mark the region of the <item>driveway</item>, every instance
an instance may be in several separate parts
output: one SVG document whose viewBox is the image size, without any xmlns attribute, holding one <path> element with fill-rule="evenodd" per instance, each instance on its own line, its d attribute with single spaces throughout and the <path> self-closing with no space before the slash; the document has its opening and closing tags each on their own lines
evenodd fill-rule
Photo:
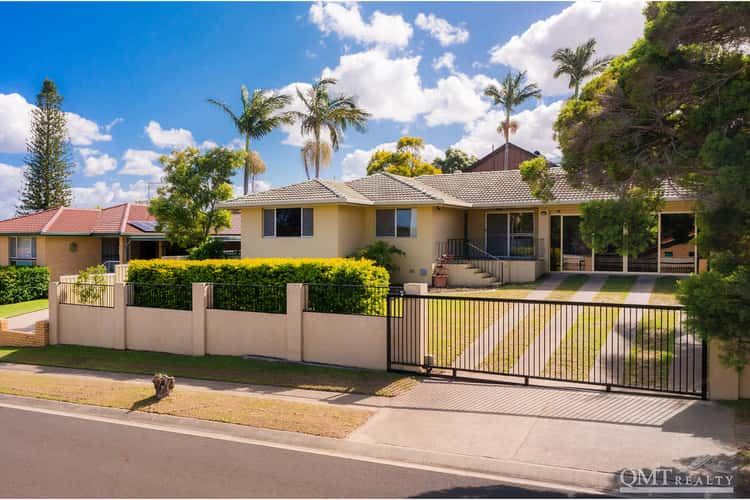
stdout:
<svg viewBox="0 0 750 500">
<path fill-rule="evenodd" d="M 49 311 L 47 309 L 37 311 L 12 317 L 8 319 L 9 328 L 14 330 L 25 331 L 33 331 L 37 321 L 49 320 Z"/>
</svg>

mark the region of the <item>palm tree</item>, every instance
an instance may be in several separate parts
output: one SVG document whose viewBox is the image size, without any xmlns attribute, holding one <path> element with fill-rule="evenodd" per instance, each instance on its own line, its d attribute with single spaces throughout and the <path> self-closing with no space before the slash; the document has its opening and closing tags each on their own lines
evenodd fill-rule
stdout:
<svg viewBox="0 0 750 500">
<path fill-rule="evenodd" d="M 324 141 L 317 143 L 313 140 L 307 140 L 304 144 L 301 150 L 302 159 L 307 179 L 310 180 L 310 168 L 314 166 L 317 158 L 321 166 L 327 166 L 330 164 L 332 156 L 332 149 L 328 142 Z"/>
<path fill-rule="evenodd" d="M 542 94 L 538 86 L 534 83 L 525 84 L 526 72 L 515 73 L 509 72 L 501 83 L 499 88 L 493 84 L 489 85 L 484 91 L 484 95 L 493 99 L 493 104 L 502 106 L 505 113 L 505 119 L 498 128 L 498 132 L 502 130 L 505 140 L 504 163 L 504 168 L 508 169 L 509 159 L 509 140 L 510 134 L 516 132 L 519 125 L 516 120 L 511 120 L 511 115 L 514 109 L 530 98 L 541 98 Z"/>
<path fill-rule="evenodd" d="M 314 83 L 310 89 L 305 92 L 297 89 L 297 94 L 306 109 L 302 112 L 293 112 L 294 117 L 300 124 L 300 130 L 303 136 L 312 136 L 312 144 L 308 149 L 311 155 L 306 158 L 312 161 L 315 177 L 319 177 L 321 164 L 324 164 L 327 143 L 321 141 L 321 132 L 326 129 L 330 138 L 330 147 L 334 151 L 338 150 L 344 131 L 350 126 L 361 132 L 365 131 L 367 122 L 370 114 L 356 106 L 356 98 L 352 96 L 336 95 L 329 94 L 329 87 L 336 84 L 336 79 L 326 78 Z M 303 150 L 303 160 L 305 154 Z"/>
<path fill-rule="evenodd" d="M 289 112 L 280 112 L 283 108 L 290 104 L 291 96 L 284 94 L 275 94 L 269 91 L 261 89 L 255 89 L 250 97 L 247 87 L 242 84 L 241 91 L 242 112 L 238 116 L 224 103 L 214 99 L 208 99 L 208 101 L 224 110 L 239 132 L 245 138 L 245 145 L 244 149 L 247 155 L 244 171 L 244 194 L 248 194 L 249 187 L 254 192 L 256 174 L 260 173 L 256 166 L 265 164 L 254 161 L 250 148 L 251 140 L 258 140 L 283 124 L 289 124 L 293 122 L 293 115 Z"/>
<path fill-rule="evenodd" d="M 578 99 L 580 87 L 584 79 L 602 72 L 613 58 L 609 56 L 591 61 L 595 53 L 596 40 L 592 38 L 586 42 L 573 50 L 569 48 L 557 49 L 552 56 L 553 61 L 557 62 L 558 66 L 553 76 L 557 78 L 563 75 L 569 75 L 569 87 L 574 89 L 574 99 Z"/>
</svg>

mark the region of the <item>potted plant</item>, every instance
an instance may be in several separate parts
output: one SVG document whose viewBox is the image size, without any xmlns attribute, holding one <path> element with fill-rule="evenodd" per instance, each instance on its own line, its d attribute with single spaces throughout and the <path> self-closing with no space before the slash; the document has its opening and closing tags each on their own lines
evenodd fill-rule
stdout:
<svg viewBox="0 0 750 500">
<path fill-rule="evenodd" d="M 435 267 L 433 271 L 432 282 L 433 280 L 433 287 L 438 288 L 446 288 L 447 286 L 448 276 L 447 271 L 441 261 Z"/>
</svg>

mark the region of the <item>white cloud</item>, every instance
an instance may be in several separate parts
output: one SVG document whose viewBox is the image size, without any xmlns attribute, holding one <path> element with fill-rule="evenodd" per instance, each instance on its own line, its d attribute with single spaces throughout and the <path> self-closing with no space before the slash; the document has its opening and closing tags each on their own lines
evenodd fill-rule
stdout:
<svg viewBox="0 0 750 500">
<path fill-rule="evenodd" d="M 455 55 L 451 52 L 446 52 L 439 57 L 435 59 L 432 66 L 435 71 L 440 70 L 442 67 L 450 71 L 453 71 L 455 67 Z"/>
<path fill-rule="evenodd" d="M 309 12 L 310 21 L 316 25 L 326 35 L 336 33 L 340 39 L 349 38 L 353 39 L 359 43 L 398 47 L 402 48 L 407 46 L 413 32 L 411 25 L 405 21 L 401 15 L 388 15 L 376 10 L 367 22 L 363 19 L 358 4 L 327 3 L 319 2 L 311 6 Z"/>
<path fill-rule="evenodd" d="M 27 101 L 24 97 L 17 93 L 11 94 L 0 94 L 0 152 L 9 153 L 18 153 L 26 151 L 26 142 L 30 135 L 31 112 L 36 107 Z M 99 126 L 94 122 L 82 117 L 76 113 L 66 112 L 67 130 L 71 143 L 77 146 L 87 146 L 99 141 L 108 141 L 112 139 L 111 135 L 102 133 Z"/>
<path fill-rule="evenodd" d="M 518 132 L 510 137 L 511 142 L 531 151 L 539 151 L 552 161 L 558 161 L 561 157 L 559 146 L 553 137 L 553 124 L 562 107 L 564 101 L 560 100 L 547 105 L 542 104 L 533 109 L 522 111 L 512 116 L 519 124 Z M 501 134 L 497 132 L 498 125 L 504 118 L 502 111 L 498 110 L 493 110 L 466 127 L 464 136 L 453 146 L 471 154 L 481 157 L 487 154 L 504 143 L 504 139 Z"/>
<path fill-rule="evenodd" d="M 215 142 L 210 140 L 204 140 L 198 147 L 198 148 L 203 150 L 216 148 L 219 145 Z"/>
<path fill-rule="evenodd" d="M 146 201 L 148 194 L 148 183 L 144 180 L 139 180 L 125 188 L 118 181 L 111 184 L 101 181 L 95 183 L 91 186 L 87 187 L 72 187 L 73 201 L 73 206 L 87 208 L 99 206 L 104 207 L 127 202 Z"/>
<path fill-rule="evenodd" d="M 160 179 L 163 173 L 163 170 L 158 162 L 161 155 L 155 151 L 144 150 L 128 149 L 123 155 L 122 159 L 124 164 L 119 173 L 125 175 L 147 176 L 156 181 Z"/>
<path fill-rule="evenodd" d="M 311 88 L 310 83 L 296 82 L 277 90 L 278 93 L 292 95 L 292 102 L 283 110 L 290 111 L 304 112 L 305 108 L 302 102 L 298 97 L 296 89 L 299 89 L 303 94 Z M 302 147 L 308 138 L 301 134 L 300 126 L 297 122 L 292 124 L 285 124 L 280 127 L 287 135 L 282 144 L 298 147 Z M 239 139 L 235 139 L 227 146 L 233 149 L 238 149 L 244 146 L 244 142 Z M 330 143 L 330 136 L 327 130 L 323 130 L 321 135 L 321 139 Z M 335 92 L 340 91 L 339 86 L 337 84 Z"/>
<path fill-rule="evenodd" d="M 111 132 L 111 131 L 114 127 L 120 123 L 124 122 L 124 118 L 118 117 L 117 117 L 108 124 L 104 126 L 105 131 L 107 132 Z"/>
<path fill-rule="evenodd" d="M 254 183 L 255 188 L 255 192 L 260 192 L 270 190 L 272 185 L 270 182 L 261 180 L 255 180 Z M 236 198 L 240 197 L 244 195 L 244 190 L 243 186 L 239 185 L 232 185 L 233 191 L 233 197 Z"/>
<path fill-rule="evenodd" d="M 88 148 L 79 148 L 78 151 L 84 159 L 84 175 L 89 177 L 102 175 L 117 168 L 117 160 L 107 154 L 102 153 L 96 150 Z"/>
<path fill-rule="evenodd" d="M 195 141 L 192 134 L 189 130 L 181 128 L 169 129 L 162 129 L 160 123 L 153 120 L 152 119 L 144 129 L 151 142 L 157 147 L 164 148 L 183 149 L 189 146 L 195 146 Z"/>
<path fill-rule="evenodd" d="M 568 80 L 563 77 L 556 79 L 552 77 L 557 65 L 550 59 L 555 49 L 567 47 L 574 48 L 592 37 L 597 40 L 597 53 L 599 57 L 622 54 L 630 48 L 643 31 L 644 19 L 642 12 L 644 0 L 609 0 L 595 2 L 577 2 L 566 8 L 560 13 L 534 23 L 522 34 L 514 36 L 504 44 L 493 47 L 490 52 L 492 63 L 508 65 L 528 72 L 529 80 L 538 84 L 546 95 L 560 95 L 568 92 Z"/>
<path fill-rule="evenodd" d="M 425 121 L 428 126 L 446 125 L 456 123 L 466 124 L 484 115 L 490 108 L 490 102 L 482 97 L 483 89 L 493 80 L 483 75 L 477 75 L 471 78 L 461 73 L 456 73 L 446 78 L 438 81 L 436 87 L 424 90 L 424 96 L 427 112 L 425 116 Z"/>
<path fill-rule="evenodd" d="M 14 216 L 20 187 L 23 181 L 23 168 L 0 163 L 0 179 L 3 179 L 0 183 L 0 220 L 9 218 Z"/>
<path fill-rule="evenodd" d="M 369 150 L 356 149 L 352 152 L 347 154 L 341 163 L 342 171 L 342 179 L 346 181 L 367 176 L 366 168 L 372 155 L 378 150 L 395 151 L 396 147 L 396 142 L 391 142 L 378 145 Z M 435 159 L 444 155 L 442 150 L 431 144 L 426 144 L 421 152 L 421 156 L 424 161 L 431 162 Z"/>
<path fill-rule="evenodd" d="M 434 38 L 439 41 L 441 46 L 446 47 L 455 44 L 465 43 L 469 38 L 469 32 L 465 29 L 453 26 L 445 19 L 437 17 L 433 14 L 427 14 L 419 13 L 415 20 L 415 25 L 419 28 L 428 32 Z"/>
</svg>

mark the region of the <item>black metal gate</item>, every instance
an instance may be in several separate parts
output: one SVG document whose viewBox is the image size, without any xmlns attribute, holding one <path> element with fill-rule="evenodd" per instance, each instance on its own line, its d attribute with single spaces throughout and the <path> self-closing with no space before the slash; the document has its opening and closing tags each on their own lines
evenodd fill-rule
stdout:
<svg viewBox="0 0 750 500">
<path fill-rule="evenodd" d="M 491 379 L 516 376 L 527 384 L 530 378 L 595 385 L 608 389 L 615 387 L 706 397 L 707 350 L 705 344 L 690 328 L 685 310 L 678 306 L 616 304 L 425 295 L 389 295 L 387 302 L 388 368 L 394 371 L 411 371 L 448 376 L 471 375 Z"/>
</svg>

